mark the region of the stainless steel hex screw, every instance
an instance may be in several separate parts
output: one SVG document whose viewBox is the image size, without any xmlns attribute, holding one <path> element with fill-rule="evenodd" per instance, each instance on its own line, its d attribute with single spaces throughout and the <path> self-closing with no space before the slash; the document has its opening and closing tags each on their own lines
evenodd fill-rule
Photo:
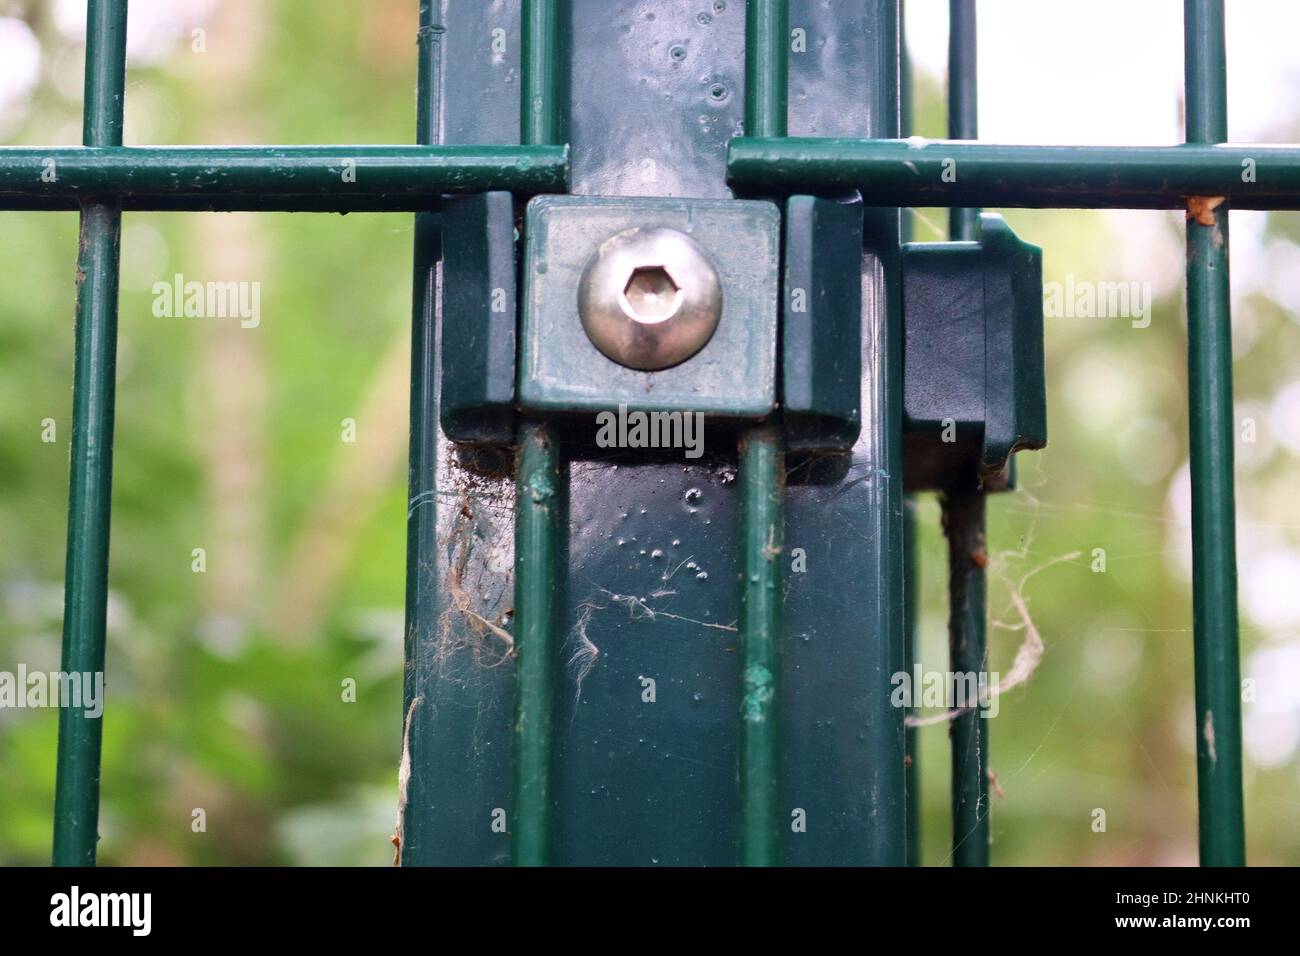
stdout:
<svg viewBox="0 0 1300 956">
<path fill-rule="evenodd" d="M 592 343 L 611 360 L 632 368 L 653 372 L 679 364 L 701 351 L 715 332 L 721 315 L 722 291 L 717 272 L 697 243 L 684 233 L 665 227 L 626 229 L 602 243 L 583 271 L 578 292 L 580 320 Z"/>
</svg>

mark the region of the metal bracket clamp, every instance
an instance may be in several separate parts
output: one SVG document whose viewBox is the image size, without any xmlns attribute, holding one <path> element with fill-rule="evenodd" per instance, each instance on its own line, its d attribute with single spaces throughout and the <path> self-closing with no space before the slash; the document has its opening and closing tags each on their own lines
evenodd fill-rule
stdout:
<svg viewBox="0 0 1300 956">
<path fill-rule="evenodd" d="M 1012 454 L 1018 450 L 1044 448 L 1047 439 L 1043 341 L 1041 248 L 1019 240 L 999 215 L 981 215 L 981 239 L 977 242 L 907 243 L 902 251 L 904 331 L 904 482 L 907 490 L 943 489 L 971 477 L 989 492 L 1009 486 Z"/>
<path fill-rule="evenodd" d="M 756 201 L 549 196 L 533 198 L 526 210 L 518 384 L 518 403 L 526 413 L 576 415 L 626 406 L 629 410 L 697 412 L 737 420 L 763 419 L 775 409 L 780 213 L 773 203 Z"/>
<path fill-rule="evenodd" d="M 469 444 L 508 445 L 513 441 L 516 346 L 516 269 L 514 201 L 509 192 L 490 192 L 445 198 L 440 212 L 443 244 L 440 422 L 450 440 Z"/>
<path fill-rule="evenodd" d="M 839 452 L 850 450 L 860 434 L 862 389 L 861 322 L 862 257 L 864 230 L 862 203 L 856 194 L 841 200 L 802 195 L 790 196 L 786 202 L 782 347 L 782 408 L 786 446 L 790 451 Z"/>
</svg>

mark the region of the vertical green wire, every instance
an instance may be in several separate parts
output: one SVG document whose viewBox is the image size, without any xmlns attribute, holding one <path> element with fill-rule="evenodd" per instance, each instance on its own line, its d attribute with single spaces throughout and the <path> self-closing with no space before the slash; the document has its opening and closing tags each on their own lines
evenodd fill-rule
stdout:
<svg viewBox="0 0 1300 956">
<path fill-rule="evenodd" d="M 557 674 L 557 591 L 563 494 L 559 444 L 549 427 L 543 423 L 527 422 L 522 425 L 517 467 L 515 564 L 516 584 L 514 631 L 517 674 L 514 785 L 514 821 L 511 844 L 514 865 L 537 866 L 550 864 L 552 845 L 552 726 Z"/>
<path fill-rule="evenodd" d="M 747 866 L 773 866 L 781 864 L 779 788 L 780 745 L 777 691 L 780 662 L 779 640 L 781 631 L 784 458 L 779 427 L 769 424 L 749 428 L 741 439 L 740 454 L 742 509 L 742 732 L 740 762 L 741 808 L 741 864 Z"/>
<path fill-rule="evenodd" d="M 746 10 L 746 45 L 745 49 L 746 81 L 744 120 L 745 137 L 781 137 L 787 134 L 788 62 L 789 37 L 787 0 L 749 0 Z"/>
<path fill-rule="evenodd" d="M 1234 442 L 1228 213 L 1226 204 L 1208 212 L 1214 224 L 1204 226 L 1194 217 L 1187 222 L 1187 284 L 1190 444 L 1192 500 L 1194 640 L 1200 858 L 1203 866 L 1245 865 L 1244 822 L 1241 770 L 1241 723 L 1235 544 Z M 1224 10 L 1222 0 L 1185 0 L 1185 36 L 1186 138 L 1188 143 L 1220 143 L 1227 140 Z"/>
<path fill-rule="evenodd" d="M 564 513 L 559 441 L 548 423 L 524 422 L 521 427 L 516 476 L 517 490 L 515 576 L 515 647 L 517 675 L 514 769 L 514 821 L 511 844 L 514 865 L 539 866 L 551 863 L 553 844 L 553 711 L 557 679 L 558 631 L 556 593 Z M 560 15 L 558 0 L 524 0 L 522 14 L 521 142 L 528 146 L 562 142 L 560 82 Z"/>
<path fill-rule="evenodd" d="M 986 535 L 986 494 L 976 487 L 974 476 L 965 476 L 941 498 L 949 556 L 949 668 L 954 674 L 983 673 L 987 668 L 985 545 Z M 953 835 L 952 862 L 954 866 L 987 866 L 989 862 L 988 721 L 974 708 L 954 718 L 950 723 L 952 830 Z M 948 132 L 951 139 L 977 139 L 977 42 L 975 0 L 950 0 L 948 103 Z M 949 212 L 949 237 L 953 240 L 977 240 L 979 236 L 979 209 L 952 208 Z"/>
<path fill-rule="evenodd" d="M 426 722 L 412 708 L 421 687 L 420 648 L 437 627 L 440 614 L 438 583 L 430 568 L 433 555 L 437 553 L 437 506 L 439 417 L 435 311 L 437 266 L 441 253 L 441 237 L 435 211 L 417 212 L 414 222 L 407 533 L 406 558 L 403 714 L 408 715 L 404 745 L 412 765 L 420 766 Z M 439 37 L 434 10 L 435 0 L 421 0 L 419 7 L 417 86 L 417 143 L 431 145 L 440 141 L 437 48 Z M 430 831 L 428 814 L 408 803 L 401 834 L 400 859 L 404 866 L 424 861 L 436 835 Z M 403 800 L 420 799 L 419 775 L 413 775 Z"/>
<path fill-rule="evenodd" d="M 86 202 L 81 209 L 78 254 L 70 486 L 61 667 L 65 673 L 96 674 L 104 671 L 111 501 L 121 206 L 115 203 Z M 56 780 L 53 861 L 55 865 L 94 865 L 96 856 L 102 733 L 102 717 L 90 718 L 80 709 L 66 707 L 60 710 Z M 91 0 L 88 7 L 83 136 L 85 146 L 121 146 L 122 140 L 127 0 Z"/>
<path fill-rule="evenodd" d="M 949 668 L 956 675 L 983 673 L 987 668 L 986 629 L 986 582 L 982 564 L 985 551 L 985 517 L 986 495 L 971 484 L 960 484 L 944 492 L 941 499 L 944 530 L 948 543 L 949 581 Z M 971 701 L 962 701 L 970 709 L 953 718 L 949 724 L 952 776 L 952 865 L 957 866 L 987 866 L 989 862 L 988 753 L 988 721 Z"/>
<path fill-rule="evenodd" d="M 779 425 L 770 422 L 749 429 L 741 435 L 740 456 L 742 527 L 742 698 L 740 764 L 741 833 L 740 860 L 744 866 L 773 866 L 781 864 L 779 787 L 780 759 L 779 711 L 777 694 L 781 621 L 781 557 L 783 534 L 784 453 Z M 785 136 L 787 129 L 788 65 L 788 5 L 786 0 L 749 0 L 746 15 L 746 67 L 745 130 L 747 136 Z"/>
<path fill-rule="evenodd" d="M 903 526 L 903 614 L 904 626 L 903 671 L 911 675 L 919 650 L 916 606 L 919 563 L 915 495 L 904 495 Z M 906 866 L 921 866 L 921 805 L 918 727 L 904 725 L 905 768 Z M 903 31 L 904 9 L 900 2 L 899 17 L 900 99 L 900 136 L 905 138 L 913 134 L 913 90 L 910 60 Z M 902 209 L 900 223 L 900 241 L 905 243 L 913 240 L 913 210 Z M 915 709 L 909 705 L 906 716 L 911 716 Z"/>
<path fill-rule="evenodd" d="M 560 20 L 559 0 L 523 0 L 521 23 L 522 29 L 521 64 L 521 145 L 553 145 L 563 142 L 560 88 L 561 77 Z"/>
<path fill-rule="evenodd" d="M 949 0 L 948 100 L 948 139 L 978 139 L 977 48 L 976 11 L 975 0 Z M 949 208 L 950 240 L 978 240 L 979 210 L 972 208 Z"/>
</svg>

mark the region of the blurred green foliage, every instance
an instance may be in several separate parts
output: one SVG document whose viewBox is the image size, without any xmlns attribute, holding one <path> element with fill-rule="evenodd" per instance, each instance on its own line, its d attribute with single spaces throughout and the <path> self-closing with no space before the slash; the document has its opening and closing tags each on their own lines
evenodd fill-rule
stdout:
<svg viewBox="0 0 1300 956">
<path fill-rule="evenodd" d="M 1012 865 L 1187 865 L 1196 863 L 1196 804 L 1187 461 L 1186 332 L 1182 282 L 1183 218 L 1179 213 L 1001 210 L 1019 236 L 1044 248 L 1044 282 L 1148 281 L 1155 287 L 1149 327 L 1124 318 L 1045 318 L 1050 447 L 1018 456 L 1018 491 L 991 497 L 988 512 L 990 669 L 1006 675 L 1025 636 L 1025 622 L 1010 599 L 1020 593 L 1046 649 L 1032 681 L 1007 693 L 990 730 L 993 862 Z M 1282 445 L 1283 422 L 1268 413 L 1279 391 L 1295 380 L 1300 331 L 1296 317 L 1254 283 L 1234 285 L 1235 381 L 1238 416 L 1238 549 L 1243 591 L 1265 548 L 1300 544 L 1300 509 L 1294 495 L 1300 464 Z M 1245 772 L 1248 860 L 1259 865 L 1300 863 L 1295 740 L 1288 757 L 1263 768 L 1247 758 Z M 945 668 L 947 559 L 936 500 L 928 495 L 919 502 L 922 667 Z M 922 727 L 923 863 L 950 863 L 949 752 L 946 726 Z M 1295 626 L 1264 629 L 1242 614 L 1242 676 L 1260 680 L 1259 648 L 1298 646 Z M 918 75 L 916 133 L 942 139 L 946 125 L 942 78 Z M 1300 690 L 1270 686 L 1273 699 L 1244 703 L 1248 732 L 1255 706 L 1282 717 L 1266 729 L 1287 739 L 1300 719 Z M 1288 246 L 1296 240 L 1300 216 L 1268 213 L 1263 238 Z M 916 239 L 946 239 L 946 210 L 917 210 Z M 1237 243 L 1237 257 L 1262 254 L 1257 244 Z M 1300 129 L 1295 117 L 1278 141 L 1294 141 Z M 1105 833 L 1092 829 L 1098 809 L 1105 811 Z"/>
<path fill-rule="evenodd" d="M 100 860 L 105 863 L 388 863 L 400 742 L 405 519 L 405 369 L 400 362 L 409 342 L 411 216 L 129 213 L 124 217 L 110 609 Z M 413 136 L 416 4 L 403 1 L 333 4 L 296 2 L 219 4 L 198 21 L 163 13 L 153 32 L 173 38 L 159 62 L 131 60 L 125 139 L 127 143 L 410 142 Z M 70 421 L 75 214 L 4 213 L 0 257 L 0 668 L 58 669 Z M 49 856 L 57 711 L 0 711 L 0 861 L 42 864 Z M 60 33 L 50 5 L 30 3 L 0 13 L 23 15 L 37 32 L 45 54 L 42 79 L 14 143 L 74 143 L 79 139 L 80 83 L 53 74 L 80 71 L 81 43 Z M 153 315 L 153 282 L 186 279 L 260 282 L 260 326 L 243 330 L 236 319 L 163 319 Z M 356 419 L 356 444 L 340 441 L 346 418 Z M 42 420 L 55 421 L 57 442 L 41 442 Z M 193 809 L 205 810 L 207 833 L 192 832 Z M 205 573 L 192 571 L 194 548 L 205 548 Z M 356 680 L 356 702 L 343 701 L 343 680 Z M 192 28 L 204 27 L 204 53 L 193 50 Z M 319 607 L 294 606 L 305 595 Z"/>
<path fill-rule="evenodd" d="M 101 854 L 104 864 L 379 864 L 389 862 L 400 740 L 405 513 L 405 350 L 409 332 L 411 217 L 406 215 L 128 214 L 124 223 Z M 1020 490 L 990 503 L 990 612 L 1009 627 L 991 630 L 992 668 L 1005 673 L 1025 632 L 1008 595 L 1022 593 L 1047 650 L 1032 682 L 1007 694 L 992 728 L 994 862 L 1005 864 L 1188 863 L 1196 857 L 1189 582 L 1178 561 L 1186 536 L 1171 505 L 1187 454 L 1181 286 L 1161 287 L 1149 329 L 1116 320 L 1047 322 L 1050 449 L 1020 458 Z M 149 55 L 133 55 L 127 99 L 127 143 L 409 142 L 413 138 L 416 3 L 402 0 L 195 3 L 166 4 Z M 0 255 L 0 669 L 58 669 L 68 456 L 76 215 L 2 213 Z M 0 863 L 44 863 L 49 857 L 57 712 L 0 710 Z M 71 145 L 79 140 L 81 48 L 45 3 L 8 0 L 0 13 L 29 21 L 43 45 L 42 75 L 10 142 Z M 1096 212 L 1011 212 L 1018 234 L 1044 247 L 1046 279 L 1149 279 L 1152 267 L 1139 258 L 1115 272 L 1116 218 Z M 1300 355 L 1300 328 L 1278 303 L 1258 293 L 1238 308 L 1252 340 L 1237 364 L 1238 400 L 1269 403 Z M 1300 863 L 1295 750 L 1284 762 L 1246 769 L 1251 861 Z M 1275 450 L 1241 477 L 1243 570 L 1267 527 L 1295 547 L 1297 458 Z M 260 282 L 262 324 L 154 317 L 150 287 L 178 273 L 190 279 Z M 944 552 L 934 500 L 921 500 L 922 665 L 946 665 Z M 924 862 L 941 865 L 949 853 L 947 728 L 923 729 Z M 919 77 L 917 131 L 934 135 L 943 129 L 940 80 Z M 1181 249 L 1181 222 L 1167 213 L 1142 213 L 1151 228 Z M 942 238 L 945 212 L 922 209 L 916 238 Z M 1243 616 L 1244 651 L 1294 636 L 1262 633 Z M 1268 235 L 1300 239 L 1295 216 L 1270 216 Z M 1107 810 L 1107 833 L 1092 832 L 1094 808 Z M 1093 572 L 1093 548 L 1107 549 L 1107 572 Z M 340 441 L 344 419 L 356 420 L 356 444 Z M 43 419 L 55 420 L 57 441 L 42 442 Z M 194 809 L 206 811 L 206 833 L 192 831 Z M 344 701 L 345 680 L 356 680 L 356 702 Z M 204 548 L 205 571 L 196 574 L 194 548 Z"/>
</svg>

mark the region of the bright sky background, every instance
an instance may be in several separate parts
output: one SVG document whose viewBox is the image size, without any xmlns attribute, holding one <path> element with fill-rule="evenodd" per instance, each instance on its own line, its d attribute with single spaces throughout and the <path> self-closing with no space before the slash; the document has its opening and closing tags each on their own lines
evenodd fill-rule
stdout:
<svg viewBox="0 0 1300 956">
<path fill-rule="evenodd" d="M 1182 0 L 985 0 L 978 5 L 979 120 L 981 139 L 1017 143 L 1126 145 L 1168 145 L 1184 140 L 1179 106 L 1183 75 Z M 1300 73 L 1300 3 L 1295 0 L 1227 0 L 1228 83 L 1230 139 L 1235 142 L 1274 142 L 1296 118 Z M 909 50 L 916 66 L 941 77 L 946 73 L 948 0 L 906 0 L 906 28 Z"/>
</svg>

